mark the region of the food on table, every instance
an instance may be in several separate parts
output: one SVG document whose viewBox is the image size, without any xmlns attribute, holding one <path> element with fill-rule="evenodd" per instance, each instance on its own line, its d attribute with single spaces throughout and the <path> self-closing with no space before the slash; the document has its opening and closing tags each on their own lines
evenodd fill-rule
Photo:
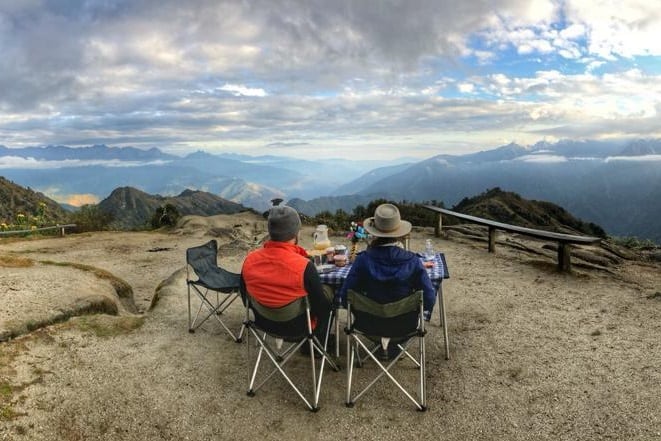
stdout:
<svg viewBox="0 0 661 441">
<path fill-rule="evenodd" d="M 348 256 L 345 254 L 336 254 L 334 257 L 334 261 L 336 266 L 340 267 L 344 267 L 347 263 Z"/>
</svg>

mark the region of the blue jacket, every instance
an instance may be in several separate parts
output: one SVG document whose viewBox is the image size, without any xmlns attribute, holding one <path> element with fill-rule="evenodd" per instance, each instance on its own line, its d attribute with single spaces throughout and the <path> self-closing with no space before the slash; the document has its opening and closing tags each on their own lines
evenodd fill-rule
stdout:
<svg viewBox="0 0 661 441">
<path fill-rule="evenodd" d="M 397 300 L 408 295 L 414 290 L 423 290 L 424 311 L 432 311 L 436 298 L 436 293 L 428 274 L 418 256 L 414 253 L 403 249 L 397 246 L 379 246 L 369 248 L 365 251 L 358 254 L 342 286 L 336 295 L 336 299 L 344 304 L 346 300 L 346 294 L 349 289 L 365 293 L 368 297 L 381 303 L 385 303 Z"/>
</svg>

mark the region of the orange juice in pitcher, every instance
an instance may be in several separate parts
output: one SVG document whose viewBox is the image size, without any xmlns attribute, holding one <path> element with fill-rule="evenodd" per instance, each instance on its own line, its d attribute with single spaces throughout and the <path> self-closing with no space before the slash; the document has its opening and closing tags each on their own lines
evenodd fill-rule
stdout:
<svg viewBox="0 0 661 441">
<path fill-rule="evenodd" d="M 313 235 L 314 245 L 315 250 L 324 250 L 329 247 L 330 247 L 331 243 L 328 237 L 328 227 L 325 225 L 318 225 Z"/>
</svg>

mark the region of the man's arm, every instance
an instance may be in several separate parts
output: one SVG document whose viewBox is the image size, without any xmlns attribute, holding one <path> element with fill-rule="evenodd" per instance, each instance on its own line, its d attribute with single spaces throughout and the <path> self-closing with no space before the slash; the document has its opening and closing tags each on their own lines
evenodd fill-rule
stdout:
<svg viewBox="0 0 661 441">
<path fill-rule="evenodd" d="M 315 266 L 312 262 L 309 262 L 305 268 L 304 277 L 304 287 L 308 294 L 312 313 L 316 316 L 327 314 L 331 307 L 331 305 L 324 294 L 322 284 L 318 273 Z"/>
<path fill-rule="evenodd" d="M 346 306 L 346 299 L 348 290 L 352 290 L 361 291 L 365 289 L 359 277 L 361 271 L 365 272 L 364 269 L 365 265 L 363 262 L 367 258 L 365 254 L 361 253 L 356 258 L 347 276 L 342 285 L 336 294 L 336 301 Z"/>
<path fill-rule="evenodd" d="M 421 262 L 418 271 L 419 278 L 418 279 L 419 286 L 417 288 L 423 290 L 423 296 L 424 310 L 432 312 L 436 299 L 436 291 L 434 288 L 430 278 Z"/>
</svg>

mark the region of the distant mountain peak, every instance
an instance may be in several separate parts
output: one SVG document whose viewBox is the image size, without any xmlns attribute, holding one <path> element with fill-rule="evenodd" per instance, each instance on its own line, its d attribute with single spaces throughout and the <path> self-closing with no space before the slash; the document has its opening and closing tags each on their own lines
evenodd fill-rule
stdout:
<svg viewBox="0 0 661 441">
<path fill-rule="evenodd" d="M 99 209 L 113 217 L 113 227 L 120 229 L 137 229 L 144 228 L 150 220 L 156 209 L 167 204 L 174 205 L 182 216 L 192 214 L 206 216 L 221 214 L 230 214 L 248 210 L 244 206 L 207 192 L 187 189 L 177 196 L 171 197 L 165 197 L 158 195 L 152 195 L 132 187 L 120 187 L 112 191 L 109 197 L 99 203 Z"/>
<path fill-rule="evenodd" d="M 181 192 L 178 196 L 179 197 L 189 197 L 198 192 L 190 189 L 185 189 L 185 190 Z"/>
<path fill-rule="evenodd" d="M 106 160 L 139 161 L 170 160 L 175 159 L 175 156 L 164 153 L 156 147 L 145 150 L 133 147 L 113 147 L 102 144 L 96 144 L 91 146 L 73 147 L 54 145 L 6 149 L 0 149 L 0 153 L 4 156 L 9 154 L 15 156 L 27 158 L 29 157 L 39 160 L 55 161 L 72 160 Z"/>
<path fill-rule="evenodd" d="M 648 139 L 639 139 L 633 141 L 626 145 L 620 154 L 623 156 L 639 156 L 661 154 L 661 140 Z"/>
<path fill-rule="evenodd" d="M 547 201 L 528 200 L 513 192 L 505 191 L 498 187 L 487 190 L 481 194 L 470 198 L 465 198 L 453 207 L 454 211 L 519 226 L 573 234 L 585 234 L 605 237 L 605 231 L 600 226 L 577 219 L 562 207 Z"/>
<path fill-rule="evenodd" d="M 212 157 L 215 156 L 207 152 L 201 150 L 197 150 L 197 151 L 191 153 L 185 156 L 184 155 L 184 159 L 195 159 Z"/>
</svg>

